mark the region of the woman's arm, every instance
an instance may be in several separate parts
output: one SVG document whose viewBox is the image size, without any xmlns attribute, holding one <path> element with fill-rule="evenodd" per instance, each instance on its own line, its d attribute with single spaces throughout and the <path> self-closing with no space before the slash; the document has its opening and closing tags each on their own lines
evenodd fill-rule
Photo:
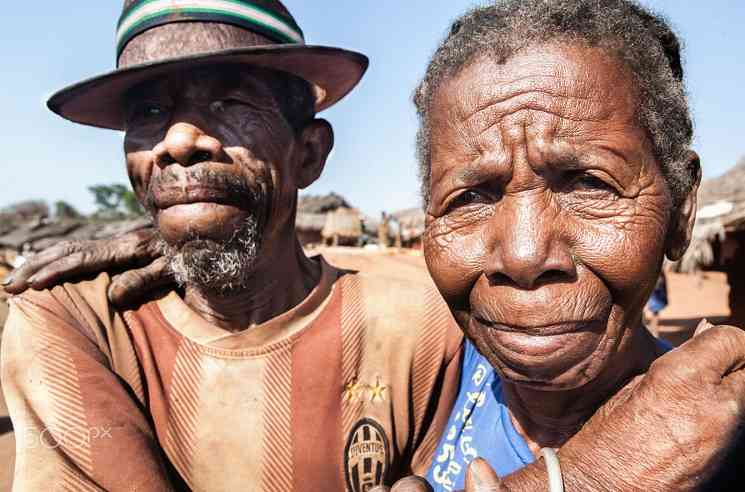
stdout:
<svg viewBox="0 0 745 492">
<path fill-rule="evenodd" d="M 566 492 L 673 491 L 690 491 L 699 489 L 716 473 L 728 451 L 733 445 L 745 417 L 745 331 L 729 326 L 718 326 L 707 330 L 677 349 L 664 355 L 654 363 L 647 374 L 634 380 L 603 407 L 592 418 L 559 452 Z M 469 468 L 466 480 L 466 492 L 548 492 L 548 477 L 544 461 L 538 461 L 501 480 L 484 460 L 476 460 Z M 426 492 L 432 489 L 422 481 L 409 479 L 395 484 L 392 492 Z"/>
</svg>

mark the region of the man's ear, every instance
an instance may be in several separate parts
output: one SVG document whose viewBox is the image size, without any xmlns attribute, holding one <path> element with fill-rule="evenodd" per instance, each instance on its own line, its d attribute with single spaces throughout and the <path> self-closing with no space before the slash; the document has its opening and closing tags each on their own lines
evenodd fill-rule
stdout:
<svg viewBox="0 0 745 492">
<path fill-rule="evenodd" d="M 698 154 L 693 151 L 688 151 L 686 158 L 686 167 L 691 174 L 693 180 L 693 184 L 687 195 L 674 212 L 668 232 L 666 248 L 666 255 L 670 261 L 677 261 L 682 257 L 691 241 L 693 229 L 696 217 L 697 203 L 697 195 L 702 176 L 700 161 Z"/>
<path fill-rule="evenodd" d="M 300 152 L 300 158 L 296 172 L 296 184 L 299 189 L 303 189 L 309 186 L 319 178 L 325 166 L 326 161 L 334 145 L 334 134 L 331 126 L 325 119 L 314 119 L 302 130 L 299 138 L 302 148 Z"/>
</svg>

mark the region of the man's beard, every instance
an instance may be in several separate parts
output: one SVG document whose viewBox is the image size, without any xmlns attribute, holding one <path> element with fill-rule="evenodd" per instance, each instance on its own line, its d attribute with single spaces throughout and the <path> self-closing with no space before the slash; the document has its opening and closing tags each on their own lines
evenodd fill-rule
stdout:
<svg viewBox="0 0 745 492">
<path fill-rule="evenodd" d="M 196 237 L 178 246 L 171 246 L 161 239 L 160 249 L 169 262 L 169 266 L 177 283 L 181 286 L 192 285 L 211 293 L 226 296 L 246 288 L 251 277 L 258 257 L 262 239 L 262 233 L 257 218 L 250 215 L 228 241 L 218 241 Z"/>
<path fill-rule="evenodd" d="M 262 218 L 258 212 L 250 214 L 228 240 L 221 241 L 203 238 L 195 234 L 179 245 L 169 245 L 162 237 L 159 241 L 159 249 L 168 262 L 175 279 L 180 286 L 192 285 L 211 293 L 226 296 L 246 288 L 251 277 L 259 254 L 263 238 Z M 266 196 L 261 187 L 251 186 L 238 176 L 202 170 L 190 171 L 190 180 L 225 190 L 236 204 L 241 204 L 244 209 L 259 211 L 265 210 Z M 157 210 L 154 204 L 152 186 L 165 186 L 179 178 L 175 174 L 166 171 L 150 184 L 145 204 L 157 223 Z"/>
</svg>

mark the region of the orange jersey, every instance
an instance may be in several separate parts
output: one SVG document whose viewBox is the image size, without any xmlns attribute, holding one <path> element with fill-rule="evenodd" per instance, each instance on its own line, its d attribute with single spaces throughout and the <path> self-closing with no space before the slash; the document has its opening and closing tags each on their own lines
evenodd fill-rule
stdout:
<svg viewBox="0 0 745 492">
<path fill-rule="evenodd" d="M 322 280 L 304 301 L 286 313 L 240 333 L 230 333 L 206 322 L 173 291 L 125 313 L 113 309 L 106 299 L 109 278 L 105 273 L 93 280 L 13 297 L 2 343 L 2 383 L 16 434 L 17 452 L 14 491 L 39 490 L 53 486 L 64 490 L 151 491 L 167 490 L 342 491 L 360 492 L 410 473 L 424 474 L 454 402 L 461 356 L 461 335 L 441 298 L 431 286 L 357 273 L 339 271 L 322 261 Z"/>
</svg>

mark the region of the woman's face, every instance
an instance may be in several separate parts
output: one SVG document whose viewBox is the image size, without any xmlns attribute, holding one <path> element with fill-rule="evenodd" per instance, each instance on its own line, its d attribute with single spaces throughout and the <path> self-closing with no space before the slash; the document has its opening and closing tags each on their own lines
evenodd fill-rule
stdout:
<svg viewBox="0 0 745 492">
<path fill-rule="evenodd" d="M 665 252 L 681 247 L 689 221 L 685 206 L 673 214 L 671 196 L 645 131 L 636 123 L 637 99 L 630 73 L 607 53 L 597 48 L 557 44 L 531 49 L 500 64 L 486 58 L 479 59 L 440 86 L 433 98 L 431 109 L 431 194 L 424 245 L 428 268 L 462 328 L 484 356 L 510 381 L 550 390 L 577 388 L 595 378 L 609 366 L 640 322 L 643 305 L 655 284 Z"/>
</svg>

